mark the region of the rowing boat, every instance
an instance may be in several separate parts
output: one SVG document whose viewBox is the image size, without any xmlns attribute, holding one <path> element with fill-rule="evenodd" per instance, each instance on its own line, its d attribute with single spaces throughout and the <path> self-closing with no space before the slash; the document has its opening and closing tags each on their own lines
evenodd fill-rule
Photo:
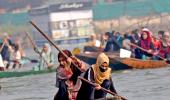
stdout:
<svg viewBox="0 0 170 100">
<path fill-rule="evenodd" d="M 88 51 L 89 52 L 94 52 L 103 51 L 103 48 L 99 47 L 91 46 L 84 46 L 84 52 Z"/>
<path fill-rule="evenodd" d="M 94 100 L 121 100 L 115 97 L 108 97 L 107 98 L 97 99 Z"/>
<path fill-rule="evenodd" d="M 54 72 L 57 70 L 55 69 L 43 69 L 45 70 L 33 71 L 35 70 L 21 71 L 10 71 L 0 72 L 0 78 L 5 78 L 18 77 L 26 76 L 30 75 L 34 75 L 48 73 Z"/>
<path fill-rule="evenodd" d="M 117 70 L 132 69 L 140 69 L 155 68 L 165 67 L 169 65 L 165 62 L 167 61 L 161 60 L 144 60 L 133 58 L 121 58 L 119 57 L 119 53 L 107 53 L 105 54 L 109 57 L 110 61 L 110 66 L 112 69 L 113 70 Z M 85 62 L 91 65 L 96 63 L 97 55 L 98 57 L 99 52 L 91 52 L 85 53 L 86 52 L 75 55 L 76 57 Z"/>
</svg>

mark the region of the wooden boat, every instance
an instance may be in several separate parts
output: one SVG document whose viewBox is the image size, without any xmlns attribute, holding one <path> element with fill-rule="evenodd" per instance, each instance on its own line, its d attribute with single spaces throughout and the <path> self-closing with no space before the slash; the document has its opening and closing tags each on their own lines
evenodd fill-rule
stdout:
<svg viewBox="0 0 170 100">
<path fill-rule="evenodd" d="M 140 69 L 155 68 L 165 67 L 169 65 L 165 62 L 167 61 L 161 60 L 144 60 L 133 58 L 121 58 L 119 57 L 119 53 L 106 53 L 106 56 L 107 54 L 110 60 L 110 67 L 114 70 L 132 69 Z M 76 57 L 85 62 L 91 65 L 96 63 L 97 55 L 98 57 L 99 52 L 90 52 L 86 53 L 83 53 L 75 55 Z"/>
<path fill-rule="evenodd" d="M 108 97 L 107 98 L 97 99 L 94 100 L 121 100 L 115 97 Z"/>
<path fill-rule="evenodd" d="M 0 78 L 5 78 L 18 77 L 26 76 L 30 75 L 34 75 L 48 73 L 54 72 L 57 70 L 55 69 L 47 69 L 43 70 L 37 71 L 32 70 L 26 71 L 12 71 L 0 72 Z"/>
<path fill-rule="evenodd" d="M 99 47 L 91 46 L 84 46 L 84 52 L 88 52 L 86 51 L 91 52 L 96 52 L 103 51 L 103 48 Z"/>
</svg>

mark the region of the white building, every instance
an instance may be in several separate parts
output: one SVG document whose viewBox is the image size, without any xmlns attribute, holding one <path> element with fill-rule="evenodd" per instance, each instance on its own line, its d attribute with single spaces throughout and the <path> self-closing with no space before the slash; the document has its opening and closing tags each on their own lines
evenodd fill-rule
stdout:
<svg viewBox="0 0 170 100">
<path fill-rule="evenodd" d="M 94 33 L 93 31 L 92 18 L 93 20 L 92 3 L 93 2 L 87 1 L 83 2 L 78 2 L 64 3 L 54 4 L 44 7 L 32 9 L 30 12 L 31 20 L 32 20 L 46 33 L 54 40 L 58 43 L 72 43 L 76 42 L 76 43 L 80 42 L 84 42 L 88 41 L 89 37 L 90 34 Z M 43 42 L 42 37 L 34 28 L 33 30 L 33 36 L 37 42 Z"/>
</svg>

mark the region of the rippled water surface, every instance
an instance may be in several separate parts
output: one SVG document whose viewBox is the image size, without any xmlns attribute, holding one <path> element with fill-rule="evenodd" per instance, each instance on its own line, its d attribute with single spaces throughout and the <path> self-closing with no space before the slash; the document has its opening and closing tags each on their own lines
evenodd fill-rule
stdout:
<svg viewBox="0 0 170 100">
<path fill-rule="evenodd" d="M 170 68 L 166 67 L 168 68 L 155 69 L 143 70 L 128 70 L 124 71 L 116 72 L 112 74 L 112 77 L 114 81 L 115 88 L 116 88 L 118 93 L 123 96 L 129 99 L 130 100 L 169 100 L 170 96 Z M 45 74 L 28 76 L 13 78 L 1 79 L 0 82 L 2 88 L 0 91 L 0 100 L 52 100 L 54 95 L 57 91 L 57 88 L 55 88 L 55 73 L 51 73 L 49 74 Z"/>
<path fill-rule="evenodd" d="M 130 100 L 170 100 L 170 67 L 166 67 L 166 68 L 155 69 L 139 70 L 130 70 L 120 71 L 112 73 L 112 76 L 114 83 L 116 89 L 119 94 L 129 99 Z M 53 73 L 37 75 L 33 75 L 21 77 L 17 77 L 0 79 L 0 84 L 2 88 L 0 91 L 0 100 L 53 100 L 53 98 L 58 89 L 55 86 L 55 72 Z"/>
</svg>

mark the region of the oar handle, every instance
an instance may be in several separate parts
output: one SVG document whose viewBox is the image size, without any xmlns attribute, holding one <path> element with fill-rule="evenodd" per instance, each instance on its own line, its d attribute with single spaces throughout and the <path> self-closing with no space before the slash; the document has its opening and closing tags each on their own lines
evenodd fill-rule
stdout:
<svg viewBox="0 0 170 100">
<path fill-rule="evenodd" d="M 128 100 L 127 99 L 121 96 L 120 96 L 117 94 L 109 90 L 102 87 L 101 86 L 101 90 L 103 90 L 103 91 L 113 95 L 113 96 L 117 96 L 124 100 Z M 84 78 L 79 76 L 78 78 L 89 84 L 93 85 L 91 86 L 96 86 L 95 83 L 92 82 Z"/>
<path fill-rule="evenodd" d="M 25 32 L 26 35 L 30 41 L 34 49 L 37 49 L 37 46 L 36 45 L 29 34 L 27 33 L 29 32 Z M 48 68 L 48 62 L 46 60 L 38 50 L 39 57 L 40 56 L 41 57 L 47 66 Z"/>
<path fill-rule="evenodd" d="M 29 32 L 24 32 L 30 41 L 32 46 L 34 47 L 32 48 L 36 48 L 36 46 L 31 37 L 28 33 Z"/>
<path fill-rule="evenodd" d="M 69 58 L 56 44 L 41 30 L 33 21 L 30 21 L 30 25 L 31 24 L 44 36 L 48 41 L 49 42 L 60 52 L 67 58 Z M 84 70 L 83 70 L 80 68 L 72 61 L 72 64 L 78 69 L 82 72 L 86 71 Z"/>
<path fill-rule="evenodd" d="M 144 51 L 148 53 L 149 53 L 148 51 L 148 50 L 145 49 L 135 44 L 131 43 L 128 44 L 136 47 L 142 50 L 143 51 Z M 168 60 L 158 55 L 154 55 L 156 56 L 162 59 L 163 60 Z M 151 53 L 149 54 L 152 54 L 153 56 L 153 53 Z"/>
</svg>

